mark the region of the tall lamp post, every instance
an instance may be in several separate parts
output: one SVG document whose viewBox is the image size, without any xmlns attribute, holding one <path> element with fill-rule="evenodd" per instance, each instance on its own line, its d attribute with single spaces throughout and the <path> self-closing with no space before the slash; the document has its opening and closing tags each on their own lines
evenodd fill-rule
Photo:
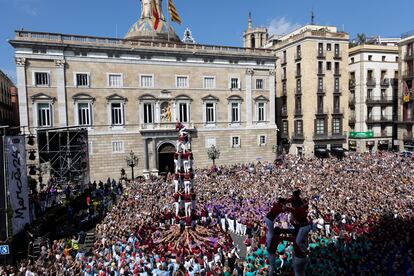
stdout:
<svg viewBox="0 0 414 276">
<path fill-rule="evenodd" d="M 275 161 L 277 158 L 278 147 L 279 148 L 277 145 L 273 145 L 272 148 L 272 152 L 275 153 Z"/>
<path fill-rule="evenodd" d="M 215 166 L 215 160 L 218 159 L 219 159 L 220 153 L 220 151 L 214 146 L 216 145 L 212 145 L 207 151 L 208 156 L 213 162 L 213 166 Z"/>
<path fill-rule="evenodd" d="M 128 166 L 131 167 L 132 173 L 132 181 L 134 178 L 134 167 L 137 166 L 138 162 L 138 158 L 132 150 L 126 157 L 125 159 L 127 163 Z"/>
</svg>

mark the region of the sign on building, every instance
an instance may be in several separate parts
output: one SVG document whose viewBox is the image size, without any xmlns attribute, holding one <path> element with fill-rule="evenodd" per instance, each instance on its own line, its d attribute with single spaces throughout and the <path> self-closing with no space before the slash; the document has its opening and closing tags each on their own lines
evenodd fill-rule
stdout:
<svg viewBox="0 0 414 276">
<path fill-rule="evenodd" d="M 26 160 L 25 141 L 25 136 L 5 136 L 5 148 L 7 155 L 7 176 L 11 207 L 13 212 L 12 221 L 12 227 L 14 235 L 21 231 L 27 223 L 30 223 L 29 212 L 28 185 Z"/>
<path fill-rule="evenodd" d="M 9 245 L 0 245 L 0 255 L 8 255 L 10 254 Z"/>
</svg>

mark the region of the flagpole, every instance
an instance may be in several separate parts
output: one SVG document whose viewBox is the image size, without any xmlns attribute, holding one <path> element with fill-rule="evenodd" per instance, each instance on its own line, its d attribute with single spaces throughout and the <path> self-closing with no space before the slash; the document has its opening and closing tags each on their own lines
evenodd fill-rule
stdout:
<svg viewBox="0 0 414 276">
<path fill-rule="evenodd" d="M 171 18 L 169 14 L 169 4 L 167 1 L 167 5 L 168 21 L 168 33 L 167 31 L 168 39 L 168 44 L 170 41 L 170 36 L 171 22 Z"/>
</svg>

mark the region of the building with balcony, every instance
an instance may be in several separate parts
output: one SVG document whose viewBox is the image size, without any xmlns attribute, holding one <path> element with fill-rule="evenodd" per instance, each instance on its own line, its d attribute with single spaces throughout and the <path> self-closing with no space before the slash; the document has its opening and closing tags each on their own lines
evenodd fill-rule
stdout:
<svg viewBox="0 0 414 276">
<path fill-rule="evenodd" d="M 0 126 L 19 127 L 19 117 L 18 104 L 17 89 L 12 81 L 5 73 L 0 70 Z"/>
<path fill-rule="evenodd" d="M 398 96 L 398 135 L 399 145 L 401 150 L 414 151 L 414 138 L 413 134 L 414 114 L 413 94 L 414 84 L 414 33 L 409 33 L 402 36 L 402 40 L 399 44 L 399 67 L 400 73 L 399 84 L 400 92 Z"/>
<path fill-rule="evenodd" d="M 342 150 L 346 143 L 346 139 L 348 124 L 348 98 L 349 94 L 344 91 L 348 84 L 347 64 L 349 36 L 345 33 L 339 32 L 336 27 L 307 25 L 283 36 L 274 36 L 269 38 L 264 48 L 275 50 L 278 58 L 276 67 L 277 97 L 277 123 L 279 127 L 278 142 L 285 152 L 308 156 L 312 156 L 318 152 L 336 149 Z"/>
<path fill-rule="evenodd" d="M 207 154 L 207 148 L 214 144 L 220 151 L 219 164 L 230 164 L 255 161 L 274 161 L 272 146 L 276 145 L 275 102 L 275 52 L 270 49 L 256 49 L 181 43 L 167 22 L 161 21 L 162 27 L 154 31 L 151 24 L 140 24 L 145 18 L 141 17 L 123 39 L 22 31 L 16 31 L 16 37 L 9 42 L 15 49 L 20 105 L 20 122 L 33 133 L 40 129 L 76 126 L 88 128 L 90 171 L 91 179 L 119 178 L 121 168 L 126 168 L 125 155 L 132 150 L 139 156 L 138 170 L 145 175 L 156 174 L 174 169 L 173 156 L 176 149 L 176 122 L 182 122 L 188 129 L 192 138 L 192 151 L 197 160 L 196 167 L 205 167 L 211 164 Z M 139 26 L 148 28 L 142 31 Z"/>
<path fill-rule="evenodd" d="M 398 77 L 398 49 L 397 44 L 399 40 L 395 39 L 384 39 L 380 40 L 375 40 L 365 44 L 356 46 L 349 49 L 349 105 L 350 115 L 349 126 L 350 130 L 349 145 L 350 150 L 361 152 L 369 151 L 386 150 L 393 148 L 393 142 L 397 137 L 397 129 L 395 124 L 398 89 L 397 81 Z M 365 133 L 370 135 L 361 135 Z"/>
</svg>

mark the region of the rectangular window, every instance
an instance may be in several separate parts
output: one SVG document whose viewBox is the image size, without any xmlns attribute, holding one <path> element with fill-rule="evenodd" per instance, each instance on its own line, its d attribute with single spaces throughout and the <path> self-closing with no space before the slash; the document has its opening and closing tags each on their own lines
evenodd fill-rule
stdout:
<svg viewBox="0 0 414 276">
<path fill-rule="evenodd" d="M 295 133 L 298 135 L 302 135 L 303 133 L 303 121 L 301 120 L 297 120 L 296 123 L 295 129 Z"/>
<path fill-rule="evenodd" d="M 206 123 L 215 123 L 215 107 L 214 103 L 206 103 Z"/>
<path fill-rule="evenodd" d="M 256 79 L 256 89 L 264 89 L 264 80 L 262 79 Z"/>
<path fill-rule="evenodd" d="M 38 112 L 38 117 L 37 119 L 39 128 L 40 127 L 48 127 L 52 126 L 52 119 L 51 104 L 47 103 L 39 103 L 37 104 Z"/>
<path fill-rule="evenodd" d="M 284 120 L 286 121 L 282 121 L 282 133 L 284 134 L 288 134 L 288 121 Z"/>
<path fill-rule="evenodd" d="M 333 118 L 332 125 L 333 123 L 332 128 L 333 135 L 334 134 L 340 134 L 341 132 L 341 119 L 337 118 Z"/>
<path fill-rule="evenodd" d="M 144 124 L 153 124 L 154 122 L 154 105 L 151 103 L 144 103 Z"/>
<path fill-rule="evenodd" d="M 240 147 L 240 137 L 238 136 L 233 136 L 232 138 L 231 136 L 232 147 Z"/>
<path fill-rule="evenodd" d="M 266 135 L 260 135 L 259 138 L 259 145 L 262 146 L 266 145 L 267 144 L 266 137 L 267 139 Z"/>
<path fill-rule="evenodd" d="M 109 74 L 108 77 L 108 86 L 111 87 L 121 87 L 123 86 L 122 79 L 122 75 L 120 74 Z"/>
<path fill-rule="evenodd" d="M 325 134 L 325 120 L 323 119 L 317 119 L 316 122 L 316 134 L 321 135 Z"/>
<path fill-rule="evenodd" d="M 89 75 L 84 73 L 77 73 L 76 76 L 76 86 L 79 87 L 88 87 L 89 85 Z"/>
<path fill-rule="evenodd" d="M 124 124 L 123 112 L 123 108 L 121 103 L 111 103 L 111 125 L 115 126 Z"/>
<path fill-rule="evenodd" d="M 49 86 L 50 84 L 49 73 L 45 72 L 35 72 L 34 75 L 35 81 L 35 85 L 38 86 Z"/>
<path fill-rule="evenodd" d="M 333 100 L 334 99 L 333 103 L 334 105 L 334 113 L 340 113 L 340 97 L 338 96 L 334 96 Z"/>
<path fill-rule="evenodd" d="M 329 43 L 325 46 L 327 46 L 327 51 L 331 51 L 331 44 Z"/>
<path fill-rule="evenodd" d="M 340 53 L 340 45 L 339 44 L 335 44 L 334 46 L 335 48 L 334 47 L 334 52 L 335 56 L 338 56 Z"/>
<path fill-rule="evenodd" d="M 180 103 L 179 106 L 179 118 L 180 122 L 186 123 L 189 122 L 189 116 L 188 111 L 189 107 L 187 103 Z"/>
<path fill-rule="evenodd" d="M 92 125 L 91 107 L 90 103 L 78 103 L 78 125 L 83 126 L 88 126 Z"/>
<path fill-rule="evenodd" d="M 330 71 L 332 67 L 332 63 L 331 62 L 327 62 L 326 67 L 327 70 Z"/>
<path fill-rule="evenodd" d="M 207 89 L 214 89 L 215 87 L 215 78 L 213 77 L 204 77 L 204 88 Z"/>
<path fill-rule="evenodd" d="M 318 43 L 318 55 L 321 55 L 319 56 L 323 55 L 323 43 Z"/>
<path fill-rule="evenodd" d="M 258 103 L 258 121 L 260 122 L 264 122 L 265 120 L 265 103 L 261 102 L 262 103 Z"/>
<path fill-rule="evenodd" d="M 240 115 L 239 108 L 239 103 L 231 103 L 231 121 L 232 123 L 236 123 L 240 122 L 240 118 L 239 113 Z"/>
<path fill-rule="evenodd" d="M 230 88 L 233 89 L 239 89 L 239 79 L 237 78 L 231 78 L 230 83 Z"/>
<path fill-rule="evenodd" d="M 153 76 L 149 75 L 141 75 L 140 78 L 140 84 L 141 88 L 152 88 L 154 86 L 153 81 Z"/>
<path fill-rule="evenodd" d="M 112 141 L 112 153 L 124 153 L 124 142 L 122 141 Z"/>
<path fill-rule="evenodd" d="M 321 92 L 323 92 L 324 87 L 323 78 L 318 78 L 318 90 Z"/>
<path fill-rule="evenodd" d="M 339 91 L 340 81 L 340 79 L 339 78 L 335 78 L 334 81 L 334 87 L 335 91 Z"/>
<path fill-rule="evenodd" d="M 184 76 L 177 76 L 176 81 L 176 87 L 179 88 L 188 88 L 188 77 Z"/>
</svg>

